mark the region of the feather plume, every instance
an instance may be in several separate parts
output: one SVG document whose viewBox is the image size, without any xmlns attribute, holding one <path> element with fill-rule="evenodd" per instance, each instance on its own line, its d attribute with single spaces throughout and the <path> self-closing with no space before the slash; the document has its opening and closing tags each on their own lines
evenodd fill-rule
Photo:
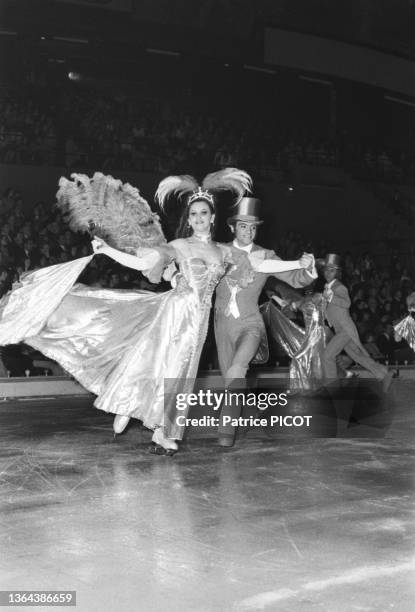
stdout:
<svg viewBox="0 0 415 612">
<path fill-rule="evenodd" d="M 155 195 L 156 200 L 162 209 L 164 209 L 165 204 L 170 195 L 174 194 L 180 197 L 184 194 L 193 192 L 198 189 L 199 186 L 195 178 L 190 175 L 179 175 L 177 176 L 168 176 L 160 182 Z"/>
<path fill-rule="evenodd" d="M 209 174 L 203 179 L 202 188 L 210 191 L 229 190 L 233 191 L 237 196 L 237 202 L 244 196 L 246 192 L 251 193 L 252 189 L 252 180 L 249 174 L 245 171 L 234 168 L 225 168 L 225 169 Z"/>
<path fill-rule="evenodd" d="M 74 231 L 89 232 L 103 238 L 112 246 L 120 250 L 134 254 L 139 247 L 152 247 L 162 245 L 166 242 L 158 217 L 150 208 L 146 200 L 142 197 L 137 189 L 128 183 L 124 184 L 111 176 L 106 176 L 101 173 L 95 173 L 92 178 L 82 174 L 71 174 L 72 181 L 62 177 L 59 182 L 59 190 L 57 194 L 57 205 L 63 212 L 70 226 Z"/>
</svg>

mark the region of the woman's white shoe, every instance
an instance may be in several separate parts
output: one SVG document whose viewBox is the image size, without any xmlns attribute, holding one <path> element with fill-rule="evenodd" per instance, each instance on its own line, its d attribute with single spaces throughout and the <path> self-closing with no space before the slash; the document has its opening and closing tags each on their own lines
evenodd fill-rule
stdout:
<svg viewBox="0 0 415 612">
<path fill-rule="evenodd" d="M 158 427 L 154 432 L 152 437 L 152 441 L 156 444 L 167 450 L 178 451 L 178 445 L 174 440 L 166 438 L 163 433 L 161 427 Z"/>
<path fill-rule="evenodd" d="M 116 415 L 114 419 L 113 425 L 113 429 L 116 434 L 118 434 L 122 433 L 128 424 L 130 420 L 130 417 L 122 415 Z"/>
</svg>

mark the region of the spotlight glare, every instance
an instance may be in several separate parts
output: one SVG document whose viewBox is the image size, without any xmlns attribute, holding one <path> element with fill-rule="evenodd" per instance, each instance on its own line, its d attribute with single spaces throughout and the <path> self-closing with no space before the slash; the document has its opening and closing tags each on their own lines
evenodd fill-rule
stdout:
<svg viewBox="0 0 415 612">
<path fill-rule="evenodd" d="M 80 74 L 76 72 L 70 71 L 68 74 L 69 81 L 70 80 L 75 81 L 79 81 L 81 77 L 80 78 Z"/>
</svg>

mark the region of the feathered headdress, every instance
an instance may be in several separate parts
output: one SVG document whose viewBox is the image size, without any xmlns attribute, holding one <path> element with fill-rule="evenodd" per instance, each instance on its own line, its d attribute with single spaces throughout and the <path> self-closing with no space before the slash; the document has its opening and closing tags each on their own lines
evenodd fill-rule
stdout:
<svg viewBox="0 0 415 612">
<path fill-rule="evenodd" d="M 252 179 L 248 173 L 242 170 L 235 168 L 227 168 L 207 175 L 202 182 L 202 188 L 212 192 L 229 190 L 235 193 L 238 201 L 243 197 L 246 192 L 251 193 L 252 191 Z"/>
<path fill-rule="evenodd" d="M 167 199 L 173 194 L 180 198 L 186 194 L 190 194 L 198 190 L 199 186 L 195 178 L 189 175 L 179 175 L 175 176 L 168 176 L 159 183 L 155 196 L 155 199 L 163 210 Z"/>
<path fill-rule="evenodd" d="M 98 172 L 91 178 L 83 174 L 71 174 L 72 181 L 62 177 L 59 182 L 60 189 L 57 193 L 57 204 L 67 218 L 70 227 L 75 231 L 90 232 L 105 239 L 110 245 L 123 251 L 133 253 L 140 247 L 151 247 L 164 245 L 166 241 L 157 214 L 152 212 L 149 205 L 136 188 L 129 184 Z"/>
<path fill-rule="evenodd" d="M 176 195 L 180 198 L 185 195 L 187 196 L 186 204 L 188 205 L 197 200 L 205 200 L 213 204 L 216 192 L 225 191 L 231 191 L 236 194 L 238 202 L 246 192 L 251 192 L 252 186 L 252 180 L 249 174 L 245 171 L 234 168 L 225 168 L 225 169 L 209 174 L 205 177 L 200 186 L 195 178 L 189 175 L 169 176 L 161 181 L 156 192 L 155 199 L 163 210 L 168 198 L 172 195 Z"/>
</svg>

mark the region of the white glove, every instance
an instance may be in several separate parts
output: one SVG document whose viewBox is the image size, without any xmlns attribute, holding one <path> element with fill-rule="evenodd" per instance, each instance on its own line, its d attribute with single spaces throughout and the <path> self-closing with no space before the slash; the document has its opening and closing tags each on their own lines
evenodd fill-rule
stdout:
<svg viewBox="0 0 415 612">
<path fill-rule="evenodd" d="M 299 260 L 300 266 L 301 267 L 306 269 L 311 268 L 311 267 L 314 263 L 314 258 L 313 254 L 303 253 Z"/>
<path fill-rule="evenodd" d="M 94 253 L 97 254 L 105 254 L 109 247 L 106 242 L 102 239 L 94 236 L 93 240 L 91 241 L 91 245 Z"/>
</svg>

